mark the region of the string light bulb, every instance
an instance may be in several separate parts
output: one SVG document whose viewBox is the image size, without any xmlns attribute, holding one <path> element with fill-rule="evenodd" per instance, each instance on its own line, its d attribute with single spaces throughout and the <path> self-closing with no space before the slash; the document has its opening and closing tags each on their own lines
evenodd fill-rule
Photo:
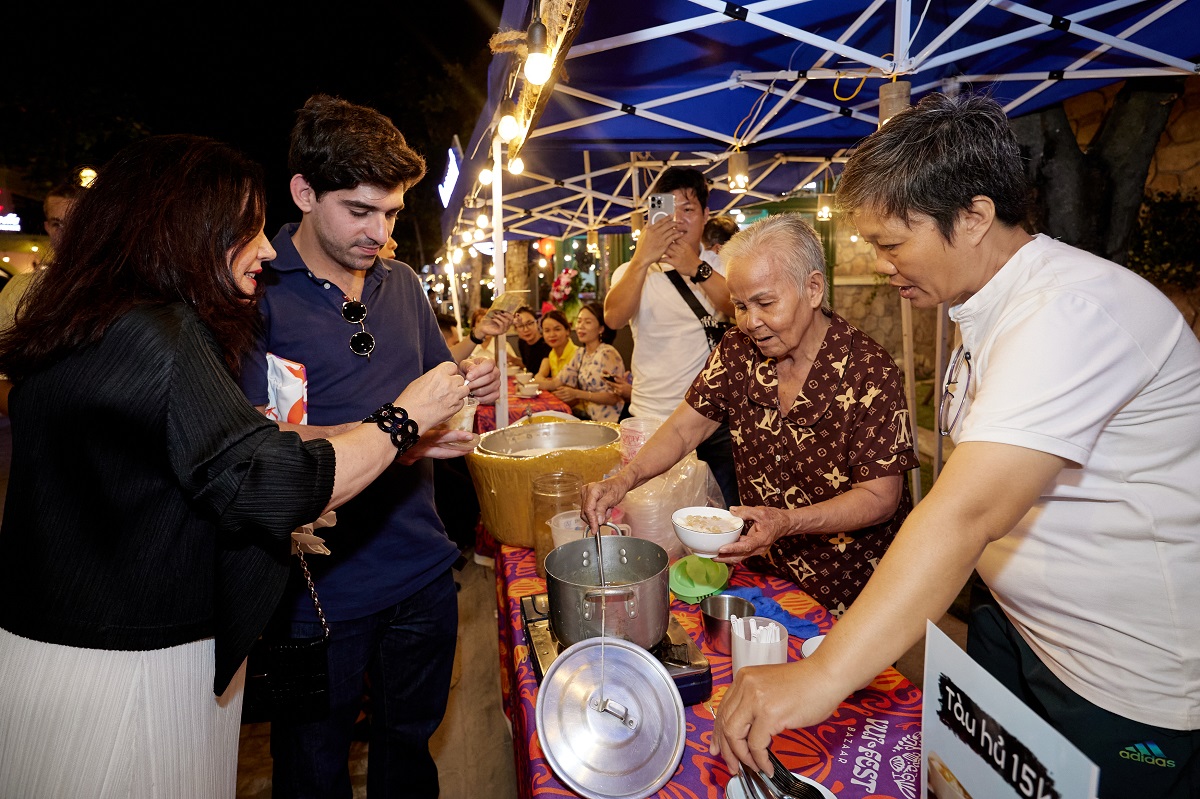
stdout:
<svg viewBox="0 0 1200 799">
<path fill-rule="evenodd" d="M 527 33 L 528 54 L 524 66 L 524 76 L 529 83 L 536 86 L 542 86 L 549 80 L 553 67 L 553 60 L 548 52 L 547 43 L 547 29 L 540 19 L 536 19 L 529 27 Z"/>
<path fill-rule="evenodd" d="M 518 135 L 520 126 L 516 117 L 517 112 L 514 102 L 510 99 L 505 99 L 501 104 L 501 116 L 497 126 L 497 132 L 502 142 L 508 143 Z"/>
<path fill-rule="evenodd" d="M 748 153 L 739 150 L 731 153 L 727 159 L 728 175 L 728 191 L 732 194 L 742 194 L 747 192 L 749 184 L 749 168 Z"/>
<path fill-rule="evenodd" d="M 597 229 L 589 229 L 587 232 L 587 251 L 595 254 L 599 253 L 599 233 Z"/>
<path fill-rule="evenodd" d="M 485 237 L 485 233 L 482 229 L 476 228 L 473 233 L 472 237 L 474 241 L 482 241 Z"/>
<path fill-rule="evenodd" d="M 490 226 L 490 218 L 485 210 L 482 210 L 475 221 L 478 229 L 485 229 Z"/>
<path fill-rule="evenodd" d="M 90 167 L 83 167 L 78 174 L 80 187 L 90 187 L 97 176 L 96 170 Z"/>
<path fill-rule="evenodd" d="M 819 221 L 828 221 L 832 219 L 833 203 L 833 194 L 822 193 L 818 195 L 818 200 L 816 218 Z"/>
<path fill-rule="evenodd" d="M 524 161 L 518 156 L 510 160 L 508 171 L 513 175 L 519 175 L 523 173 L 524 169 Z"/>
<path fill-rule="evenodd" d="M 479 172 L 478 181 L 482 186 L 490 186 L 493 180 L 493 172 L 491 168 L 486 167 Z"/>
</svg>

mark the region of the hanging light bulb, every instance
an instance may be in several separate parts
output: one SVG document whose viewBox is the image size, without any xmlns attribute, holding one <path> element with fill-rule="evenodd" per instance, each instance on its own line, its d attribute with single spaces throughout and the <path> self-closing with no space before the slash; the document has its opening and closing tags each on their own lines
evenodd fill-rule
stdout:
<svg viewBox="0 0 1200 799">
<path fill-rule="evenodd" d="M 818 195 L 818 200 L 816 217 L 818 221 L 828 221 L 832 219 L 833 203 L 833 195 L 823 193 Z"/>
<path fill-rule="evenodd" d="M 448 262 L 445 267 L 445 271 L 447 275 L 452 276 L 454 275 L 454 266 L 452 262 Z"/>
<path fill-rule="evenodd" d="M 747 193 L 749 182 L 749 174 L 748 153 L 741 151 L 735 151 L 730 154 L 727 160 L 728 174 L 728 191 L 733 194 Z"/>
<path fill-rule="evenodd" d="M 599 234 L 597 229 L 589 229 L 587 232 L 587 251 L 596 254 L 599 252 Z"/>
<path fill-rule="evenodd" d="M 539 267 L 544 268 L 547 266 L 547 259 L 545 258 L 540 258 L 539 257 L 538 262 Z"/>
<path fill-rule="evenodd" d="M 547 41 L 547 28 L 538 18 L 528 27 L 527 36 L 528 53 L 524 67 L 524 76 L 527 81 L 536 86 L 542 86 L 549 80 L 553 67 L 553 60 L 548 52 Z"/>
<path fill-rule="evenodd" d="M 478 252 L 473 246 L 468 248 L 468 254 L 471 258 L 475 258 L 478 256 Z"/>
<path fill-rule="evenodd" d="M 470 243 L 473 239 L 473 235 L 471 231 L 463 231 L 461 234 L 461 238 L 463 243 Z"/>
<path fill-rule="evenodd" d="M 474 241 L 482 241 L 485 237 L 485 233 L 482 229 L 476 228 L 471 236 Z"/>
<path fill-rule="evenodd" d="M 480 212 L 480 213 L 476 219 L 476 226 L 480 229 L 484 229 L 490 226 L 490 218 L 485 210 Z"/>
<path fill-rule="evenodd" d="M 510 160 L 509 169 L 510 174 L 515 175 L 520 175 L 524 169 L 524 164 L 522 159 L 518 156 Z"/>
<path fill-rule="evenodd" d="M 83 187 L 90 187 L 92 183 L 96 178 L 97 174 L 96 170 L 90 167 L 84 167 L 79 172 L 79 184 Z"/>
<path fill-rule="evenodd" d="M 518 135 L 520 127 L 517 117 L 517 112 L 516 107 L 511 99 L 505 99 L 501 104 L 501 116 L 497 126 L 497 132 L 502 142 L 508 143 Z"/>
<path fill-rule="evenodd" d="M 491 168 L 486 167 L 480 171 L 478 178 L 479 183 L 484 186 L 492 185 L 493 177 L 493 172 Z"/>
<path fill-rule="evenodd" d="M 461 263 L 463 258 L 463 252 L 461 248 L 455 248 L 452 252 L 452 263 L 457 264 Z"/>
</svg>

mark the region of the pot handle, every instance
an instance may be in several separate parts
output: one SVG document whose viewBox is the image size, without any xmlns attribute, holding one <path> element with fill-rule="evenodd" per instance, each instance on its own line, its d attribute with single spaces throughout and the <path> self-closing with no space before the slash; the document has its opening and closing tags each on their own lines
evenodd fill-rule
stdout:
<svg viewBox="0 0 1200 799">
<path fill-rule="evenodd" d="M 583 597 L 584 609 L 584 619 L 591 621 L 591 612 L 590 605 L 598 600 L 602 601 L 609 597 L 622 597 L 625 603 L 627 616 L 632 619 L 637 617 L 638 610 L 637 595 L 634 587 L 624 586 L 594 588 L 586 591 Z"/>
<path fill-rule="evenodd" d="M 610 522 L 604 522 L 598 527 L 608 527 L 613 529 L 616 535 L 631 536 L 631 526 L 624 524 L 618 524 Z M 581 536 L 583 538 L 595 537 L 585 528 Z"/>
</svg>

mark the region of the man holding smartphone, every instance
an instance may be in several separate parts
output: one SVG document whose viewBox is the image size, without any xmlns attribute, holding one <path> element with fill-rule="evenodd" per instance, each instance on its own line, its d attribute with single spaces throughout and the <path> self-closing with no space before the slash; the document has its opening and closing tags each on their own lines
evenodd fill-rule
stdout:
<svg viewBox="0 0 1200 799">
<path fill-rule="evenodd" d="M 631 364 L 634 379 L 629 407 L 630 415 L 667 419 L 683 400 L 685 392 L 707 361 L 711 348 L 705 326 L 691 305 L 695 304 L 712 318 L 733 316 L 733 308 L 719 258 L 700 244 L 707 216 L 708 185 L 703 173 L 691 168 L 670 167 L 659 176 L 652 193 L 673 196 L 674 214 L 649 223 L 642 231 L 632 259 L 615 271 L 604 306 L 605 324 L 614 330 L 630 324 L 635 343 Z M 698 457 L 708 463 L 729 505 L 738 503 L 729 430 L 724 425 L 697 448 Z M 692 295 L 696 303 L 686 300 L 684 290 Z M 675 271 L 682 281 L 669 275 Z"/>
</svg>

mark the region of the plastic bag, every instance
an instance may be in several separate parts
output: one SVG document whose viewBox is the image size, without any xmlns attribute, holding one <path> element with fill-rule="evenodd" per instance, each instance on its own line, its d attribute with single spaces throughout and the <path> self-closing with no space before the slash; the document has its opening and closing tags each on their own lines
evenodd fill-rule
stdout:
<svg viewBox="0 0 1200 799">
<path fill-rule="evenodd" d="M 624 523 L 629 525 L 633 536 L 652 541 L 664 549 L 672 563 L 689 553 L 675 534 L 671 521 L 672 513 L 679 508 L 704 505 L 725 507 L 720 500 L 713 501 L 713 496 L 721 497 L 719 488 L 707 464 L 699 460 L 693 450 L 671 469 L 628 493 L 618 506 L 624 514 Z"/>
</svg>

